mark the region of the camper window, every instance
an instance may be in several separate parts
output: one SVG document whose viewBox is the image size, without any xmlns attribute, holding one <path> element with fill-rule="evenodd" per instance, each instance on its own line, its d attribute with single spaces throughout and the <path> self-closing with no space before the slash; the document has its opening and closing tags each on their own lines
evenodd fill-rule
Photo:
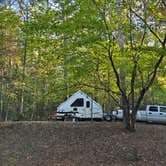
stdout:
<svg viewBox="0 0 166 166">
<path fill-rule="evenodd" d="M 84 105 L 84 99 L 83 98 L 79 98 L 75 100 L 71 105 L 71 107 L 83 107 Z"/>
<path fill-rule="evenodd" d="M 86 103 L 86 107 L 89 108 L 90 108 L 90 101 L 87 101 Z"/>
</svg>

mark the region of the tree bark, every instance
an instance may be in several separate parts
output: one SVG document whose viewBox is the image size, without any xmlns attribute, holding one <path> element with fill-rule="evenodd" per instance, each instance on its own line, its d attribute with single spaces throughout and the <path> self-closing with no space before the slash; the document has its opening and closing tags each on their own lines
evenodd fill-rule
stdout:
<svg viewBox="0 0 166 166">
<path fill-rule="evenodd" d="M 0 102 L 0 120 L 2 120 L 3 106 L 3 82 L 1 82 L 1 89 Z"/>
</svg>

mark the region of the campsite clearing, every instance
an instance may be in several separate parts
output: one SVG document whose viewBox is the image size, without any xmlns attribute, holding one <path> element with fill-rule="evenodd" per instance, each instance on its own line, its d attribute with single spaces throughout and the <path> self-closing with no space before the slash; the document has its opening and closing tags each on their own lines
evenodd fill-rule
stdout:
<svg viewBox="0 0 166 166">
<path fill-rule="evenodd" d="M 3 166 L 75 166 L 117 166 L 127 166 L 131 165 L 152 166 L 156 165 L 165 166 L 166 164 L 166 125 L 161 125 L 138 123 L 136 125 L 136 133 L 128 133 L 124 128 L 122 122 L 78 122 L 74 123 L 70 122 L 5 122 L 0 124 L 0 165 Z"/>
</svg>

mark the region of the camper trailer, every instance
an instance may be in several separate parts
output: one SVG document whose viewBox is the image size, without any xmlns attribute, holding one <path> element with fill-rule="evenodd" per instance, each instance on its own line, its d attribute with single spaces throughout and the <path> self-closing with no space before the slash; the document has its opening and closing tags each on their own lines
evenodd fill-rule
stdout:
<svg viewBox="0 0 166 166">
<path fill-rule="evenodd" d="M 68 118 L 70 117 L 76 119 L 74 120 L 78 120 L 91 119 L 102 120 L 103 116 L 103 114 L 102 107 L 96 101 L 91 98 L 86 94 L 83 92 L 79 90 L 70 97 L 64 102 L 58 106 L 56 116 L 57 120 L 59 119 L 63 120 L 67 117 Z"/>
</svg>

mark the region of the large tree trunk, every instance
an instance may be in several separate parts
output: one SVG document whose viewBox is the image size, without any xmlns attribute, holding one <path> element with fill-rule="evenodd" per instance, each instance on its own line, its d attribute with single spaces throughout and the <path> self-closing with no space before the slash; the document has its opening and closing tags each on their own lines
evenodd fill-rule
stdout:
<svg viewBox="0 0 166 166">
<path fill-rule="evenodd" d="M 125 127 L 128 131 L 133 132 L 135 131 L 135 127 L 136 117 L 134 111 L 131 113 L 130 114 L 130 110 L 125 110 L 124 113 L 124 119 Z"/>
<path fill-rule="evenodd" d="M 130 113 L 128 108 L 126 107 L 124 107 L 123 116 L 123 121 L 126 129 L 129 130 L 130 130 Z"/>
<path fill-rule="evenodd" d="M 134 109 L 130 117 L 130 130 L 128 131 L 134 132 L 135 130 L 136 115 Z"/>
</svg>

